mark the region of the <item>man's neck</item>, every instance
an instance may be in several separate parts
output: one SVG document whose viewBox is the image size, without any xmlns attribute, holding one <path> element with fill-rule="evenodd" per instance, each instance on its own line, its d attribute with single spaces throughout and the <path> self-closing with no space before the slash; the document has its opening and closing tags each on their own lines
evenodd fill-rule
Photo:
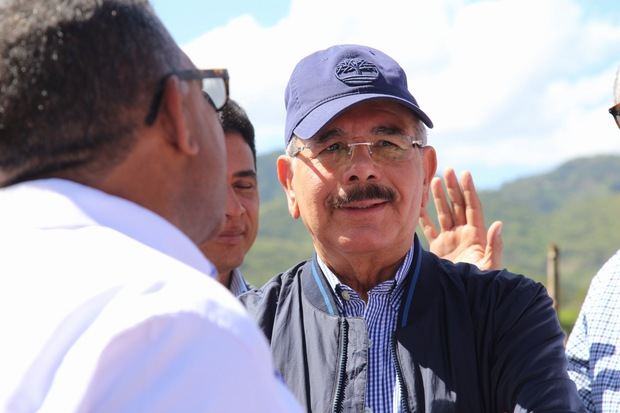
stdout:
<svg viewBox="0 0 620 413">
<path fill-rule="evenodd" d="M 217 280 L 225 287 L 229 290 L 233 270 L 227 270 L 222 272 L 218 272 Z"/>
<path fill-rule="evenodd" d="M 382 259 L 376 256 L 371 257 L 363 255 L 355 256 L 340 256 L 324 254 L 317 250 L 317 253 L 323 261 L 342 283 L 355 290 L 364 301 L 367 301 L 368 293 L 370 290 L 379 284 L 394 277 L 407 252 L 393 257 L 381 257 Z"/>
</svg>

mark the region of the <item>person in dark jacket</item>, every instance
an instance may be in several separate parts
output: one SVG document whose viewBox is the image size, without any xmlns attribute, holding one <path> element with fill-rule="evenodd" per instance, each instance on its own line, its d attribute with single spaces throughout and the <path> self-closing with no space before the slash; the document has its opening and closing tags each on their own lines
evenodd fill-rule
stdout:
<svg viewBox="0 0 620 413">
<path fill-rule="evenodd" d="M 575 412 L 583 410 L 574 385 L 567 376 L 562 332 L 544 286 L 504 270 L 482 271 L 472 264 L 452 263 L 423 250 L 414 229 L 428 198 L 428 189 L 436 169 L 435 149 L 427 145 L 426 128 L 434 126 L 408 89 L 406 75 L 397 62 L 377 49 L 355 45 L 340 45 L 311 54 L 297 64 L 286 88 L 286 153 L 277 160 L 278 177 L 284 189 L 292 217 L 302 219 L 312 238 L 315 256 L 274 277 L 262 288 L 240 297 L 268 338 L 276 365 L 289 387 L 310 412 L 329 412 Z"/>
</svg>

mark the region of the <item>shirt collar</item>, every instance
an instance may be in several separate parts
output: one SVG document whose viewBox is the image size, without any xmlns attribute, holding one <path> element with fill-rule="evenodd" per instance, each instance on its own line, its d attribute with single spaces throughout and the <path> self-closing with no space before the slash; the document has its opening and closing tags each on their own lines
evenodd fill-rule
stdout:
<svg viewBox="0 0 620 413">
<path fill-rule="evenodd" d="M 233 295 L 237 297 L 246 292 L 249 291 L 249 287 L 242 274 L 240 270 L 237 268 L 231 272 L 231 277 L 229 283 L 229 289 Z"/>
<path fill-rule="evenodd" d="M 104 226 L 117 231 L 137 241 L 174 258 L 215 278 L 216 272 L 213 266 L 187 236 L 167 220 L 152 211 L 133 202 L 75 182 L 56 178 L 25 182 L 0 189 L 0 207 L 3 211 L 0 220 L 3 225 L 18 226 L 43 229 L 74 228 L 93 226 Z"/>
<path fill-rule="evenodd" d="M 391 279 L 396 282 L 392 288 L 392 292 L 396 288 L 401 286 L 414 259 L 418 259 L 415 255 L 415 246 L 418 241 L 417 236 L 416 236 L 412 245 L 406 254 L 401 264 L 397 270 L 394 277 Z M 326 279 L 331 289 L 334 293 L 338 300 L 339 304 L 342 304 L 340 294 L 337 292 L 344 287 L 350 290 L 352 289 L 345 284 L 341 283 L 337 276 L 328 267 L 318 254 L 316 254 L 318 264 Z"/>
</svg>

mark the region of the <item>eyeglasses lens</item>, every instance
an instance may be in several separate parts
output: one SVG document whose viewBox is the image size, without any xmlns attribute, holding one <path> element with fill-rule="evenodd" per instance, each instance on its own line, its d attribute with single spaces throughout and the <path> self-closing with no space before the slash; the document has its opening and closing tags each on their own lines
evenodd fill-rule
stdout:
<svg viewBox="0 0 620 413">
<path fill-rule="evenodd" d="M 227 98 L 226 83 L 224 79 L 220 78 L 204 78 L 202 81 L 202 89 L 205 94 L 209 97 L 216 110 L 220 110 L 226 104 Z"/>
</svg>

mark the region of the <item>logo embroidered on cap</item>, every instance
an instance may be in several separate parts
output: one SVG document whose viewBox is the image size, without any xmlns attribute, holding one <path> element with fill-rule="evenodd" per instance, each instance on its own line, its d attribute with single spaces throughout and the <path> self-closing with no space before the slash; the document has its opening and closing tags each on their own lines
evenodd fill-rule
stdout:
<svg viewBox="0 0 620 413">
<path fill-rule="evenodd" d="M 336 66 L 335 73 L 336 77 L 344 83 L 350 86 L 356 86 L 370 84 L 374 82 L 379 76 L 379 72 L 376 65 L 360 58 L 347 58 L 342 61 Z"/>
</svg>

